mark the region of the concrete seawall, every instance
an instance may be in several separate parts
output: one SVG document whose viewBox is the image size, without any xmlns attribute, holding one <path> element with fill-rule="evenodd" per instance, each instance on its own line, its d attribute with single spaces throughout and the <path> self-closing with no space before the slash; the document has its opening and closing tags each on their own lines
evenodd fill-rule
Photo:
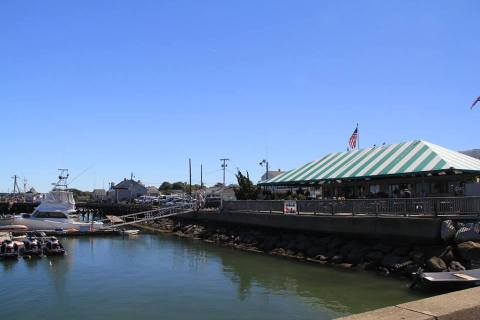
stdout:
<svg viewBox="0 0 480 320">
<path fill-rule="evenodd" d="M 342 320 L 475 320 L 480 319 L 480 287 L 470 289 L 451 293 L 411 302 L 351 316 L 340 318 Z"/>
<path fill-rule="evenodd" d="M 250 212 L 223 212 L 217 213 L 206 211 L 199 211 L 201 212 L 183 215 L 181 219 L 190 219 L 208 222 L 213 222 L 233 224 L 239 224 L 273 228 L 287 229 L 291 230 L 323 233 L 370 238 L 409 241 L 435 242 L 439 241 L 440 226 L 443 219 L 432 217 L 424 218 L 416 217 L 386 216 L 327 216 L 293 215 L 260 213 Z"/>
</svg>

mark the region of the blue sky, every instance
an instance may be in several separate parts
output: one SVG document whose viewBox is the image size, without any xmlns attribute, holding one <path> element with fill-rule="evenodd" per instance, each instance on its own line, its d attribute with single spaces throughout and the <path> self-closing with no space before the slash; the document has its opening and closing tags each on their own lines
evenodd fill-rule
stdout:
<svg viewBox="0 0 480 320">
<path fill-rule="evenodd" d="M 362 146 L 416 139 L 423 139 L 457 150 L 480 148 L 478 128 L 480 109 L 469 110 L 472 100 L 480 94 L 480 1 L 319 1 L 220 1 L 96 0 L 66 1 L 2 0 L 0 4 L 0 92 L 1 128 L 0 191 L 11 189 L 13 173 L 27 178 L 30 184 L 42 191 L 48 191 L 60 167 L 69 168 L 75 180 L 71 186 L 91 191 L 133 174 L 148 184 L 158 184 L 165 180 L 187 180 L 188 157 L 192 157 L 194 182 L 200 182 L 199 167 L 203 162 L 206 183 L 211 184 L 221 180 L 220 158 L 231 158 L 226 182 L 233 182 L 236 168 L 249 171 L 255 181 L 263 171 L 258 162 L 267 156 L 273 169 L 290 169 L 330 152 L 344 150 L 356 123 L 360 124 Z"/>
</svg>

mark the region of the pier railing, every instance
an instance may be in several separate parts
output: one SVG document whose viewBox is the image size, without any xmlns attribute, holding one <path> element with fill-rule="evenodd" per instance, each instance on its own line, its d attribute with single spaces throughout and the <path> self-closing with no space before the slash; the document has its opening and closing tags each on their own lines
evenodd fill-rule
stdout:
<svg viewBox="0 0 480 320">
<path fill-rule="evenodd" d="M 293 211 L 298 214 L 349 215 L 424 215 L 428 216 L 447 215 L 480 215 L 480 197 L 437 197 L 435 198 L 418 198 L 372 199 L 326 200 L 299 200 L 290 202 L 290 210 L 292 205 L 296 208 Z M 284 213 L 286 201 L 281 200 L 273 200 L 269 201 L 261 200 L 244 200 L 240 201 L 223 201 L 222 210 L 231 212 L 242 211 L 265 213 Z"/>
</svg>

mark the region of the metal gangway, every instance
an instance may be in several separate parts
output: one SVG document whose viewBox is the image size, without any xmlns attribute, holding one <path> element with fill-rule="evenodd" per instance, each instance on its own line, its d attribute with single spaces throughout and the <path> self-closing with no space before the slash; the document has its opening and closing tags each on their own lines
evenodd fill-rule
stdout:
<svg viewBox="0 0 480 320">
<path fill-rule="evenodd" d="M 158 219 L 170 217 L 193 212 L 196 210 L 196 205 L 192 203 L 182 203 L 182 204 L 169 207 L 165 207 L 157 209 L 118 216 L 101 220 L 104 225 L 103 230 L 112 230 L 121 227 L 125 226 L 149 221 L 153 221 Z"/>
</svg>

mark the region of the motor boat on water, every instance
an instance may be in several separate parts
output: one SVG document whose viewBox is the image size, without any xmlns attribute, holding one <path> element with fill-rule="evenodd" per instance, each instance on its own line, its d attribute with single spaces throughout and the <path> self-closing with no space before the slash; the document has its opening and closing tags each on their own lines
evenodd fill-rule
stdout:
<svg viewBox="0 0 480 320">
<path fill-rule="evenodd" d="M 469 270 L 444 272 L 426 272 L 420 271 L 414 274 L 414 279 L 410 286 L 412 288 L 418 287 L 429 290 L 438 291 L 445 291 L 460 290 L 478 286 L 480 286 L 480 269 L 473 269 Z"/>
<path fill-rule="evenodd" d="M 42 246 L 42 241 L 39 239 L 35 237 L 28 237 L 27 239 L 23 240 L 23 248 L 19 249 L 22 256 L 38 257 L 41 257 L 43 253 Z"/>
<path fill-rule="evenodd" d="M 43 253 L 47 256 L 61 256 L 65 255 L 66 252 L 63 246 L 56 237 L 48 237 L 43 248 Z"/>
<path fill-rule="evenodd" d="M 125 236 L 137 236 L 140 232 L 140 230 L 136 229 L 130 229 L 126 230 L 120 230 L 120 233 Z"/>
<path fill-rule="evenodd" d="M 72 192 L 68 191 L 67 185 L 68 173 L 67 169 L 60 169 L 59 181 L 55 185 L 52 191 L 49 192 L 39 206 L 35 209 L 33 213 L 26 213 L 16 216 L 5 217 L 0 220 L 0 226 L 15 225 L 19 225 L 27 227 L 29 231 L 41 230 L 44 231 L 78 231 L 81 229 L 98 230 L 103 228 L 103 223 L 99 222 L 83 222 L 73 218 L 72 215 L 76 212 L 75 207 L 75 202 Z"/>
<path fill-rule="evenodd" d="M 18 259 L 19 253 L 19 248 L 17 244 L 13 241 L 9 239 L 5 239 L 2 243 L 0 247 L 0 258 L 3 259 Z"/>
</svg>

